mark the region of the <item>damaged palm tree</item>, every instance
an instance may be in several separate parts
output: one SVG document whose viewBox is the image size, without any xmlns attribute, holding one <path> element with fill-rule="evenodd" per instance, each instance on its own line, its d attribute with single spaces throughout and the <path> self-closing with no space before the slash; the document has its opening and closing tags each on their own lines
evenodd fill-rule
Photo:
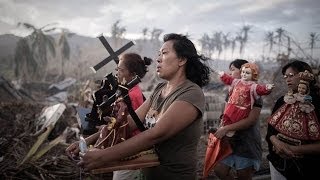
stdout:
<svg viewBox="0 0 320 180">
<path fill-rule="evenodd" d="M 45 80 L 47 72 L 48 56 L 48 51 L 54 58 L 56 54 L 55 43 L 54 38 L 46 33 L 48 33 L 55 30 L 56 28 L 51 26 L 57 23 L 48 24 L 40 28 L 36 28 L 33 24 L 19 22 L 17 26 L 22 26 L 27 29 L 32 30 L 32 33 L 28 36 L 20 40 L 21 42 L 17 43 L 21 46 L 17 46 L 15 58 L 16 68 L 15 73 L 20 76 L 17 78 L 23 78 L 22 74 L 18 72 L 24 69 L 17 69 L 20 67 L 25 69 L 29 72 L 33 72 L 33 78 L 38 79 Z M 26 64 L 27 66 L 23 65 Z"/>
<path fill-rule="evenodd" d="M 66 106 L 65 105 L 60 103 L 50 107 L 46 108 L 42 114 L 38 119 L 37 123 L 37 127 L 39 127 L 37 131 L 34 135 L 42 134 L 38 136 L 37 140 L 28 153 L 24 158 L 21 163 L 19 163 L 20 166 L 26 162 L 27 162 L 32 158 L 33 162 L 39 158 L 46 152 L 51 148 L 47 148 L 49 147 L 54 147 L 51 145 L 55 144 L 55 145 L 64 139 L 61 137 L 66 137 L 65 135 L 59 136 L 59 139 L 55 140 L 56 142 L 50 144 L 43 148 L 46 150 L 41 150 L 39 155 L 38 153 L 34 158 L 33 156 L 37 151 L 39 148 L 47 138 L 50 133 L 53 129 L 56 123 L 66 108 Z"/>
</svg>

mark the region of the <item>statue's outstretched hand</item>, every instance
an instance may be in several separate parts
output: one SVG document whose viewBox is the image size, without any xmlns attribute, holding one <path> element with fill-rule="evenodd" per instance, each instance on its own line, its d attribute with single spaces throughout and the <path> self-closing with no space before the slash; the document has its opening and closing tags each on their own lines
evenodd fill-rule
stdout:
<svg viewBox="0 0 320 180">
<path fill-rule="evenodd" d="M 224 73 L 224 71 L 219 71 L 218 74 L 220 78 Z"/>
<path fill-rule="evenodd" d="M 267 90 L 271 90 L 276 86 L 273 84 L 266 84 L 266 88 Z"/>
</svg>

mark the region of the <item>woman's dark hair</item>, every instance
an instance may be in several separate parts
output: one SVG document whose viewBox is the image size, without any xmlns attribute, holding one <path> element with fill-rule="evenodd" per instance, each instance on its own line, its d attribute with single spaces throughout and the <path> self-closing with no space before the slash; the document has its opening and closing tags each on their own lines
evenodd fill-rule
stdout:
<svg viewBox="0 0 320 180">
<path fill-rule="evenodd" d="M 135 53 L 127 53 L 122 56 L 122 57 L 125 61 L 124 60 L 124 64 L 130 73 L 135 73 L 140 77 L 138 78 L 143 78 L 148 70 L 147 66 L 151 64 L 152 63 L 152 59 L 150 58 L 144 57 L 142 60 L 141 56 Z"/>
<path fill-rule="evenodd" d="M 236 59 L 232 61 L 229 65 L 229 69 L 230 69 L 232 65 L 238 69 L 240 69 L 243 64 L 248 63 L 248 61 L 243 59 Z"/>
<path fill-rule="evenodd" d="M 303 71 L 307 70 L 312 73 L 313 72 L 311 66 L 305 62 L 298 60 L 292 60 L 292 61 L 285 65 L 282 69 L 283 76 L 288 68 L 292 68 L 294 71 L 299 72 L 305 72 Z M 311 81 L 309 85 L 310 89 L 310 94 L 318 93 L 319 89 L 316 85 L 316 80 L 314 79 L 315 80 Z"/>
<path fill-rule="evenodd" d="M 208 84 L 209 82 L 209 77 L 210 71 L 209 67 L 204 64 L 200 60 L 204 61 L 208 59 L 202 55 L 198 55 L 197 51 L 193 43 L 184 35 L 171 33 L 172 34 L 166 34 L 163 39 L 165 43 L 166 42 L 169 41 L 173 41 L 173 47 L 176 53 L 178 58 L 184 58 L 187 60 L 186 65 L 186 77 L 191 81 L 202 87 Z"/>
</svg>

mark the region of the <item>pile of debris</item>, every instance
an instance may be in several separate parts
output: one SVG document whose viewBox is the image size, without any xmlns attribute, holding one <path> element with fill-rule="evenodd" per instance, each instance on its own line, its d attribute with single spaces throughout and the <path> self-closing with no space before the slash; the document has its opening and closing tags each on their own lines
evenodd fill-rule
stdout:
<svg viewBox="0 0 320 180">
<path fill-rule="evenodd" d="M 69 79 L 58 84 L 50 85 L 46 83 L 39 83 L 30 85 L 18 86 L 18 84 L 12 83 L 1 77 L 0 80 L 0 122 L 1 126 L 0 131 L 0 179 L 78 179 L 81 177 L 92 177 L 95 179 L 113 179 L 110 174 L 95 175 L 95 176 L 82 172 L 75 162 L 69 159 L 65 154 L 66 147 L 71 143 L 78 140 L 79 127 L 76 117 L 76 103 L 71 103 L 65 98 L 45 98 L 53 94 L 57 94 L 65 91 L 67 86 L 71 86 L 75 81 Z"/>
<path fill-rule="evenodd" d="M 79 129 L 74 125 L 78 123 L 75 116 L 75 108 L 71 106 L 66 106 L 62 103 L 47 107 L 47 106 L 37 103 L 12 102 L 8 103 L 0 103 L 0 123 L 2 126 L 0 130 L 0 179 L 80 179 L 80 168 L 65 155 L 65 150 L 68 145 L 78 139 L 77 134 Z M 111 174 L 103 174 L 98 176 L 94 176 L 94 179 L 111 179 Z M 93 177 L 93 175 L 85 174 L 82 171 L 82 176 Z"/>
<path fill-rule="evenodd" d="M 0 123 L 2 126 L 0 133 L 1 138 L 0 143 L 1 148 L 0 152 L 1 154 L 0 173 L 3 179 L 51 179 L 56 178 L 60 179 L 67 178 L 74 178 L 79 175 L 77 166 L 64 155 L 65 144 L 67 139 L 71 140 L 74 135 L 71 133 L 66 133 L 66 139 L 60 140 L 54 147 L 52 144 L 53 140 L 63 134 L 60 130 L 69 126 L 68 123 L 74 121 L 70 119 L 72 112 L 70 108 L 64 112 L 60 118 L 64 120 L 56 124 L 51 133 L 47 133 L 47 137 L 43 137 L 45 133 L 36 133 L 37 125 L 36 120 L 43 107 L 41 104 L 35 104 L 19 102 L 17 103 L 1 103 Z M 47 129 L 42 132 L 48 131 Z"/>
<path fill-rule="evenodd" d="M 0 96 L 1 102 L 16 101 L 16 100 L 25 101 L 29 101 L 34 99 L 28 94 L 20 88 L 18 83 L 11 83 L 8 81 L 2 76 L 0 76 Z"/>
</svg>

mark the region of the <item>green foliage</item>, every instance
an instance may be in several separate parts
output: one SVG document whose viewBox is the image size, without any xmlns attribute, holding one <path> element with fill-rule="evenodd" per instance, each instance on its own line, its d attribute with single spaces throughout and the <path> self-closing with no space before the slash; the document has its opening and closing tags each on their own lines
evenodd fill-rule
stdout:
<svg viewBox="0 0 320 180">
<path fill-rule="evenodd" d="M 42 79 L 46 78 L 46 74 L 45 74 L 48 62 L 48 55 L 47 51 L 49 51 L 52 56 L 56 55 L 54 38 L 49 35 L 46 35 L 45 32 L 49 32 L 54 30 L 56 28 L 44 29 L 53 24 L 46 25 L 38 29 L 38 28 L 28 23 L 18 23 L 18 26 L 22 26 L 28 29 L 32 29 L 33 31 L 30 35 L 20 40 L 15 51 L 15 73 L 16 77 L 21 78 L 28 80 L 29 78 Z"/>
<path fill-rule="evenodd" d="M 18 41 L 17 46 L 15 50 L 14 65 L 14 72 L 15 76 L 19 79 L 23 78 L 24 80 L 28 79 L 33 78 L 37 68 L 38 68 L 38 64 L 36 61 L 30 48 L 28 42 L 26 38 L 23 38 Z"/>
<path fill-rule="evenodd" d="M 59 41 L 58 43 L 61 48 L 62 54 L 62 58 L 64 59 L 68 59 L 66 60 L 70 59 L 70 48 L 67 38 L 68 35 L 70 35 L 66 32 L 64 30 L 61 34 L 60 39 L 59 37 Z"/>
<path fill-rule="evenodd" d="M 58 45 L 60 46 L 61 56 L 61 78 L 64 78 L 64 67 L 65 61 L 69 60 L 70 58 L 70 47 L 68 42 L 67 37 L 70 37 L 74 34 L 72 33 L 68 33 L 70 32 L 66 29 L 62 29 L 62 31 L 58 41 Z"/>
</svg>

